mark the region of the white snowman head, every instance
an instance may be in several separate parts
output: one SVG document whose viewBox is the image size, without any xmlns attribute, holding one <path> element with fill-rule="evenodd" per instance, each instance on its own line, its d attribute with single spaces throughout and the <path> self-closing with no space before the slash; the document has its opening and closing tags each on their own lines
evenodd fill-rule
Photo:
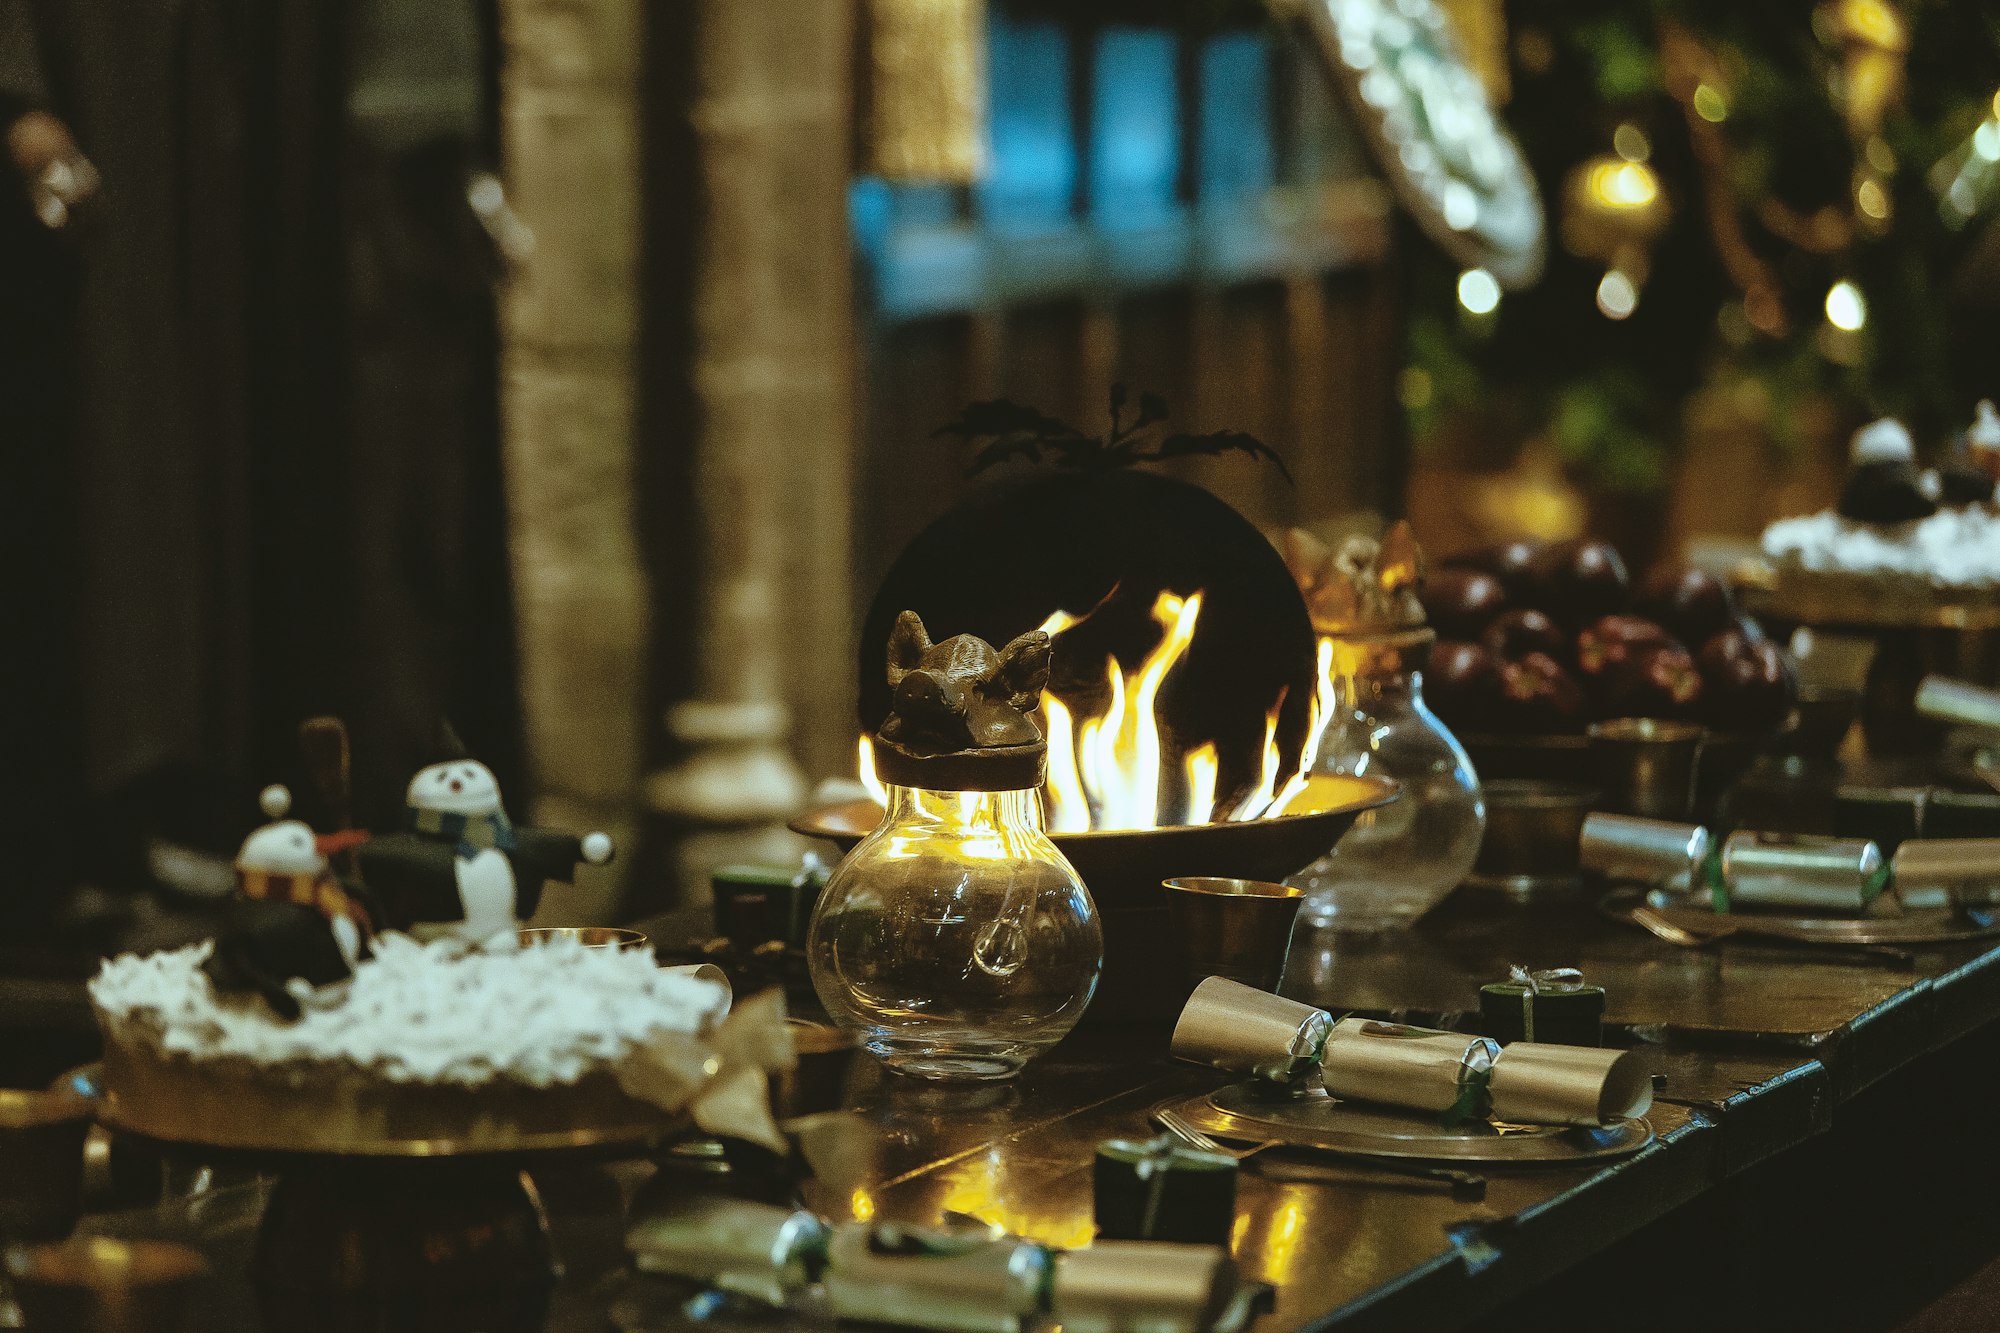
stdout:
<svg viewBox="0 0 2000 1333">
<path fill-rule="evenodd" d="M 468 758 L 431 765 L 421 770 L 411 779 L 405 800 L 411 809 L 466 815 L 487 815 L 501 811 L 501 796 L 494 774 L 484 765 Z"/>
<path fill-rule="evenodd" d="M 273 821 L 256 829 L 244 841 L 235 860 L 238 869 L 283 875 L 317 874 L 328 868 L 326 859 L 319 849 L 314 831 L 304 821 L 281 818 L 290 808 L 290 794 L 283 786 L 273 786 L 265 789 L 260 798 L 260 806 Z"/>
</svg>

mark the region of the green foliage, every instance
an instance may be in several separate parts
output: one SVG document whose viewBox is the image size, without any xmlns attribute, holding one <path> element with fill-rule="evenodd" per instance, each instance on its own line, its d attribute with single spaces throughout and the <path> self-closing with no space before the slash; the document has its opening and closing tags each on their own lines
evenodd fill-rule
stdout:
<svg viewBox="0 0 2000 1333">
<path fill-rule="evenodd" d="M 1983 243 L 2000 251 L 2000 177 L 1971 220 L 1955 227 L 1942 210 L 1933 171 L 1991 112 L 2000 77 L 2000 9 L 1941 0 L 1890 0 L 1911 34 L 1903 95 L 1889 110 L 1880 136 L 1892 159 L 1879 177 L 1892 205 L 1887 226 L 1872 226 L 1855 205 L 1866 150 L 1851 138 L 1840 95 L 1847 53 L 1817 4 L 1804 0 L 1508 0 L 1508 20 L 1516 58 L 1507 120 L 1524 147 L 1549 208 L 1552 253 L 1546 277 L 1534 290 L 1508 294 L 1495 314 L 1472 317 L 1457 306 L 1455 265 L 1433 251 L 1415 260 L 1406 354 L 1424 392 L 1404 395 L 1412 436 L 1420 446 L 1470 434 L 1504 450 L 1536 437 L 1548 440 L 1589 485 L 1640 494 L 1666 483 L 1689 395 L 1705 386 L 1742 386 L 1776 444 L 1794 443 L 1803 404 L 1829 403 L 1850 421 L 1889 411 L 1904 415 L 1922 443 L 1963 427 L 1977 398 L 2000 394 L 2000 290 L 1982 290 L 1967 257 Z M 1606 318 L 1595 303 L 1606 260 L 1569 254 L 1561 245 L 1566 179 L 1579 164 L 1613 151 L 1613 130 L 1628 122 L 1643 131 L 1672 217 L 1653 245 L 1637 309 L 1624 321 Z M 1716 126 L 1724 152 L 1717 177 L 1703 170 L 1697 122 L 1669 90 L 1662 37 L 1674 24 L 1700 42 L 1727 114 Z M 1772 282 L 1784 328 L 1762 333 L 1747 319 L 1736 270 L 1725 264 L 1717 217 L 1731 218 L 1742 249 Z M 1832 330 L 1823 311 L 1829 286 L 1845 278 L 1864 293 L 1868 321 L 1857 334 Z M 1815 218 L 1839 219 L 1838 244 L 1804 244 Z"/>
</svg>

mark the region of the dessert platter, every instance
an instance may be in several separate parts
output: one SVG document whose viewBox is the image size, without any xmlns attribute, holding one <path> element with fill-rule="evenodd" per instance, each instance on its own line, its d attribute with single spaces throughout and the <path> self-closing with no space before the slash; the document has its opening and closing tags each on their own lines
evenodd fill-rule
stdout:
<svg viewBox="0 0 2000 1333">
<path fill-rule="evenodd" d="M 1881 419 L 1855 433 L 1848 477 L 1834 509 L 1779 520 L 1762 533 L 1762 566 L 1751 570 L 1744 594 L 1752 606 L 1785 620 L 1823 626 L 1982 629 L 2000 627 L 2000 509 L 1994 490 L 2000 478 L 2000 415 L 1985 401 L 1963 440 L 1935 469 L 1920 469 L 1910 432 L 1896 419 Z"/>
<path fill-rule="evenodd" d="M 214 938 L 184 947 L 105 960 L 88 991 L 105 1042 L 102 1066 L 91 1075 L 108 1127 L 169 1145 L 282 1158 L 473 1158 L 646 1144 L 704 1118 L 694 1103 L 710 1097 L 731 1106 L 733 1075 L 777 1046 L 740 1039 L 760 1025 L 782 1047 L 782 1015 L 755 1004 L 732 1016 L 729 988 L 690 969 L 661 968 L 649 947 L 591 947 L 577 934 L 517 931 L 549 880 L 568 881 L 576 866 L 610 859 L 610 839 L 512 825 L 490 770 L 460 756 L 423 769 L 409 784 L 407 829 L 389 835 L 319 834 L 288 814 L 291 793 L 269 787 L 261 802 L 270 820 L 247 837 L 236 859 L 237 891 Z"/>
<path fill-rule="evenodd" d="M 423 1157 L 634 1144 L 663 1135 L 682 1117 L 625 1090 L 619 1066 L 644 1048 L 672 1045 L 699 1071 L 706 1041 L 728 1004 L 721 987 L 657 967 L 649 950 L 588 949 L 571 941 L 486 950 L 390 933 L 380 937 L 339 998 L 286 1023 L 256 997 L 217 992 L 202 967 L 213 957 L 213 943 L 107 961 L 90 989 L 105 1040 L 102 1119 L 113 1128 L 169 1142 L 248 1151 Z"/>
</svg>

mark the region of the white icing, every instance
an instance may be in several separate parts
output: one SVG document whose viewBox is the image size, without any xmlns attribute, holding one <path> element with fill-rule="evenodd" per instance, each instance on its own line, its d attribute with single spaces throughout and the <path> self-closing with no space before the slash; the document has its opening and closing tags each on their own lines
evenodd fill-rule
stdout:
<svg viewBox="0 0 2000 1333">
<path fill-rule="evenodd" d="M 337 1004 L 308 1010 L 294 1023 L 279 1021 L 255 996 L 216 995 L 201 967 L 213 947 L 208 943 L 142 956 L 127 954 L 106 961 L 89 986 L 92 1000 L 107 1020 L 144 1022 L 156 1031 L 162 1049 L 198 1060 L 234 1057 L 269 1066 L 288 1064 L 345 1065 L 399 1083 L 476 1085 L 503 1078 L 541 1087 L 573 1083 L 587 1073 L 608 1068 L 660 1032 L 704 1034 L 729 1006 L 723 987 L 659 968 L 650 949 L 588 949 L 564 936 L 522 948 L 505 945 L 474 952 L 451 940 L 425 944 L 391 932 L 374 940 L 375 957 L 359 968 Z"/>
<path fill-rule="evenodd" d="M 1769 559 L 1811 571 L 1862 574 L 1896 574 L 1919 578 L 1941 587 L 1982 589 L 2000 587 L 2000 514 L 1978 506 L 1942 510 L 1929 518 L 1910 523 L 1882 525 L 1855 522 L 1830 512 L 1783 520 L 1770 526 L 1762 536 L 1762 549 Z"/>
<path fill-rule="evenodd" d="M 1898 420 L 1886 417 L 1877 420 L 1855 432 L 1851 441 L 1851 461 L 1857 465 L 1886 462 L 1909 462 L 1914 460 L 1915 453 L 1913 441 L 1907 428 Z"/>
</svg>

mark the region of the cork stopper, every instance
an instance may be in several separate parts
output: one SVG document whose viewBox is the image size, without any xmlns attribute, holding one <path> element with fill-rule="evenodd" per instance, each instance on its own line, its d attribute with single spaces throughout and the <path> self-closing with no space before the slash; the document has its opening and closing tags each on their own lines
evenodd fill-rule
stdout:
<svg viewBox="0 0 2000 1333">
<path fill-rule="evenodd" d="M 900 786 L 952 791 L 1009 791 L 1039 787 L 1045 777 L 1046 743 L 1032 716 L 1049 675 L 1051 638 L 1039 629 L 1019 636 L 998 651 L 977 636 L 959 634 L 934 645 L 919 615 L 907 610 L 900 614 L 887 644 L 887 679 L 892 692 L 891 711 L 877 733 L 876 772 L 883 781 Z"/>
</svg>

